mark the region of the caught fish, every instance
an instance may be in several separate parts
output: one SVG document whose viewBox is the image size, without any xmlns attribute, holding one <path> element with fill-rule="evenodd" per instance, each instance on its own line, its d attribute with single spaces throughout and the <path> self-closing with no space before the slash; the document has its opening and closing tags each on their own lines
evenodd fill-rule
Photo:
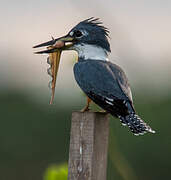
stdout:
<svg viewBox="0 0 171 180">
<path fill-rule="evenodd" d="M 48 63 L 49 65 L 50 63 L 50 68 L 48 68 L 48 74 L 52 77 L 52 81 L 50 81 L 52 93 L 50 103 L 51 105 L 53 102 L 55 93 L 55 89 L 56 83 L 57 75 L 59 68 L 60 59 L 62 50 L 58 49 L 56 49 L 56 52 L 50 53 L 47 61 Z M 48 49 L 51 49 L 51 47 L 48 47 Z"/>
<path fill-rule="evenodd" d="M 63 37 L 55 39 L 52 36 L 52 40 L 44 43 L 42 43 L 33 47 L 33 48 L 48 47 L 46 48 L 48 49 L 40 51 L 34 53 L 37 54 L 49 54 L 49 56 L 47 60 L 47 63 L 50 64 L 50 68 L 48 68 L 48 74 L 52 77 L 52 81 L 50 82 L 51 86 L 52 92 L 50 103 L 51 104 L 53 103 L 55 91 L 55 87 L 56 83 L 57 75 L 59 67 L 60 60 L 61 54 L 62 51 L 65 50 L 70 49 L 68 48 L 72 47 L 74 38 L 71 36 L 63 36 Z"/>
<path fill-rule="evenodd" d="M 59 65 L 60 61 L 61 53 L 65 44 L 62 40 L 58 40 L 53 38 L 51 39 L 53 40 L 46 43 L 41 44 L 33 47 L 34 48 L 45 46 L 48 46 L 46 50 L 35 52 L 37 54 L 41 54 L 48 53 L 49 55 L 47 59 L 47 63 L 51 66 L 47 69 L 47 73 L 52 77 L 52 79 L 49 83 L 52 91 L 50 102 L 50 104 L 52 104 L 54 99 L 55 91 L 56 82 L 58 70 L 59 69 Z"/>
</svg>

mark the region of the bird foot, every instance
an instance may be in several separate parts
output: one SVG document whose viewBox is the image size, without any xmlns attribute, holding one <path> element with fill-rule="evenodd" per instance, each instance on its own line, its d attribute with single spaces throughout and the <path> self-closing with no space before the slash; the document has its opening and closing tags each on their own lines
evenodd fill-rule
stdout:
<svg viewBox="0 0 171 180">
<path fill-rule="evenodd" d="M 84 108 L 79 111 L 81 112 L 85 112 L 90 110 L 89 107 L 85 106 L 87 107 L 84 107 Z"/>
<path fill-rule="evenodd" d="M 107 113 L 107 111 L 102 109 L 103 110 L 98 111 L 102 113 Z"/>
</svg>

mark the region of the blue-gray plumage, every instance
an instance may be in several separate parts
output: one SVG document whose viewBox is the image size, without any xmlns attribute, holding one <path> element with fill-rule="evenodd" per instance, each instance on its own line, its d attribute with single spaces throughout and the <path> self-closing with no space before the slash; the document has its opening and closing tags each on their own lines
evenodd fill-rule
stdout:
<svg viewBox="0 0 171 180">
<path fill-rule="evenodd" d="M 108 61 L 108 53 L 111 53 L 108 37 L 109 32 L 107 28 L 103 26 L 99 19 L 90 18 L 83 21 L 78 24 L 73 28 L 69 32 L 66 36 L 35 46 L 35 47 L 39 47 L 48 45 L 52 45 L 50 50 L 46 50 L 37 53 L 48 53 L 55 52 L 55 48 L 59 48 L 56 46 L 59 41 L 65 42 L 65 46 L 61 50 L 73 50 L 77 51 L 78 55 L 78 62 L 74 66 L 74 72 L 75 78 L 77 82 L 80 87 L 89 98 L 102 108 L 108 112 L 112 115 L 120 119 L 123 125 L 127 125 L 135 135 L 144 134 L 145 132 L 149 132 L 154 133 L 154 132 L 136 113 L 133 104 L 132 96 L 130 87 L 126 76 L 123 70 L 119 66 Z M 89 102 L 88 104 L 84 110 L 88 110 Z M 67 45 L 68 41 L 72 45 Z"/>
<path fill-rule="evenodd" d="M 106 27 L 102 26 L 102 23 L 98 21 L 100 19 L 96 19 L 90 18 L 88 19 L 83 21 L 76 25 L 69 33 L 70 34 L 71 32 L 75 32 L 75 36 L 77 36 L 77 33 L 82 32 L 87 32 L 87 33 L 92 35 L 90 36 L 81 36 L 83 37 L 74 43 L 76 44 L 84 43 L 87 44 L 92 45 L 99 46 L 106 50 L 106 51 L 111 52 L 110 45 L 107 38 L 108 36 L 109 31 L 108 30 Z"/>
<path fill-rule="evenodd" d="M 75 78 L 80 87 L 88 97 L 101 107 L 114 116 L 120 118 L 123 124 L 127 124 L 131 130 L 135 134 L 141 134 L 147 131 L 151 131 L 151 128 L 144 123 L 135 113 L 135 111 L 132 102 L 131 90 L 130 90 L 127 78 L 125 74 L 122 69 L 118 66 L 112 63 L 99 60 L 82 60 L 80 59 L 78 63 L 75 64 L 74 68 L 74 72 Z M 132 116 L 132 121 L 129 120 Z"/>
</svg>

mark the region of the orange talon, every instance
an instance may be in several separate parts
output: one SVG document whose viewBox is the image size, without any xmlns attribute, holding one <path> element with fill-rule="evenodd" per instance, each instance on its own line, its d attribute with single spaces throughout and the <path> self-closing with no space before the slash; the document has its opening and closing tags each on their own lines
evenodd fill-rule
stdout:
<svg viewBox="0 0 171 180">
<path fill-rule="evenodd" d="M 85 107 L 81 110 L 81 112 L 85 112 L 90 110 L 89 107 L 92 100 L 88 97 L 87 98 L 87 103 Z"/>
</svg>

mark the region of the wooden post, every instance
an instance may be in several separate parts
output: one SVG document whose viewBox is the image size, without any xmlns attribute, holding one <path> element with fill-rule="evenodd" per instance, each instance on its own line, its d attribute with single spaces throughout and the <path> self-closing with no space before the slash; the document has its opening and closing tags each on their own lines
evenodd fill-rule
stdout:
<svg viewBox="0 0 171 180">
<path fill-rule="evenodd" d="M 70 138 L 69 162 L 69 167 L 68 180 L 106 180 L 107 160 L 108 145 L 109 123 L 109 119 L 107 113 L 95 112 L 73 112 L 72 115 L 71 131 Z"/>
</svg>

